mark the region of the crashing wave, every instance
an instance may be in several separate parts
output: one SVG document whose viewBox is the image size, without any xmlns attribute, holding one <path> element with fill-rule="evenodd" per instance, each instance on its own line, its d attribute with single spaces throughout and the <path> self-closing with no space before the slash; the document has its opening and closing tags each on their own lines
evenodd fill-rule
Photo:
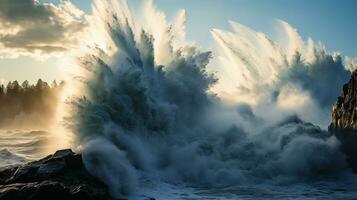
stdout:
<svg viewBox="0 0 357 200">
<path fill-rule="evenodd" d="M 81 92 L 71 97 L 71 116 L 67 118 L 67 123 L 76 135 L 78 143 L 83 146 L 83 158 L 88 170 L 109 185 L 111 194 L 115 197 L 121 197 L 133 194 L 142 179 L 156 180 L 200 186 L 219 187 L 272 179 L 293 180 L 334 173 L 345 169 L 345 162 L 338 148 L 338 141 L 327 132 L 294 116 L 272 122 L 264 115 L 255 113 L 260 104 L 241 104 L 228 105 L 210 90 L 216 83 L 221 84 L 221 74 L 214 75 L 206 71 L 212 53 L 203 51 L 182 41 L 184 37 L 183 30 L 184 12 L 180 12 L 178 25 L 172 26 L 166 20 L 164 14 L 160 12 L 149 2 L 145 5 L 143 21 L 132 15 L 126 1 L 114 1 L 110 2 L 97 0 L 93 12 L 94 30 L 100 32 L 86 54 L 80 58 L 80 72 L 75 79 L 80 85 Z M 324 87 L 319 85 L 303 85 L 309 82 L 308 78 L 315 78 L 315 69 L 323 69 L 330 74 L 330 70 L 322 67 L 323 63 L 332 64 L 338 73 L 342 64 L 340 60 L 323 53 L 308 65 L 297 56 L 289 60 L 278 46 L 264 36 L 236 25 L 242 32 L 243 39 L 228 43 L 227 38 L 236 39 L 234 34 L 215 31 L 215 35 L 226 49 L 228 57 L 238 62 L 237 65 L 221 66 L 228 70 L 235 66 L 245 67 L 242 72 L 237 70 L 238 87 L 257 94 L 265 87 L 279 100 L 285 88 L 285 81 L 300 83 L 302 91 L 310 92 Z M 251 52 L 245 52 L 245 48 L 258 39 L 269 48 L 248 48 Z M 321 94 L 314 94 L 321 105 L 329 103 L 329 98 L 325 103 L 323 90 Z M 268 59 L 273 56 L 267 53 L 279 54 L 277 60 Z M 268 63 L 257 60 L 259 56 L 263 56 Z M 265 71 L 255 67 L 269 65 Z M 236 48 L 236 44 L 246 46 L 242 49 Z M 282 70 L 284 65 L 289 66 L 289 70 Z M 324 75 L 317 80 L 323 79 L 331 77 Z M 304 68 L 314 66 L 312 71 Z"/>
<path fill-rule="evenodd" d="M 331 107 L 334 102 L 341 92 L 342 86 L 349 78 L 354 65 L 353 59 L 347 59 L 345 63 L 339 54 L 335 53 L 329 54 L 321 43 L 315 44 L 310 37 L 306 43 L 294 28 L 284 21 L 278 21 L 283 31 L 282 38 L 284 46 L 275 42 L 266 35 L 255 31 L 241 24 L 235 22 L 231 22 L 234 32 L 230 32 L 216 29 L 212 30 L 212 35 L 219 45 L 221 51 L 219 67 L 212 69 L 217 71 L 219 81 L 214 90 L 223 98 L 227 99 L 234 102 L 243 102 L 248 103 L 256 108 L 256 112 L 261 113 L 268 118 L 272 117 L 266 115 L 267 111 L 275 114 L 280 112 L 283 116 L 275 116 L 272 118 L 279 118 L 287 116 L 285 115 L 297 114 L 303 119 L 327 128 L 331 120 Z"/>
</svg>

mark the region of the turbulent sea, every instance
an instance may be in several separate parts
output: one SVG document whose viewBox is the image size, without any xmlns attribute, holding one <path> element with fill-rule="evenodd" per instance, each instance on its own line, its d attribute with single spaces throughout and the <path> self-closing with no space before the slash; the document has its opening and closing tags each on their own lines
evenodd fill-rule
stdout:
<svg viewBox="0 0 357 200">
<path fill-rule="evenodd" d="M 44 131 L 16 130 L 2 130 L 0 133 L 0 170 L 9 167 L 14 166 L 34 160 L 38 159 L 44 156 L 46 146 L 48 137 L 48 133 Z"/>
<path fill-rule="evenodd" d="M 271 199 L 275 200 L 294 199 L 329 199 L 333 200 L 335 199 L 348 200 L 357 199 L 357 175 L 352 175 L 347 173 L 338 178 L 333 178 L 312 182 L 298 183 L 287 186 L 281 184 L 271 183 L 246 185 L 213 189 L 205 188 L 199 188 L 185 185 L 164 183 L 165 182 L 153 182 L 149 180 L 143 180 L 140 184 L 141 188 L 131 199 L 145 199 L 145 197 L 152 197 L 158 200 L 177 199 L 247 199 Z M 0 139 L 0 170 L 10 166 L 14 166 L 44 157 L 42 149 L 46 148 L 46 140 L 48 133 L 44 131 L 2 131 Z"/>
<path fill-rule="evenodd" d="M 115 198 L 125 198 L 142 199 L 149 196 L 158 199 L 357 199 L 357 178 L 349 169 L 336 137 L 325 129 L 331 121 L 331 107 L 341 92 L 343 84 L 347 82 L 356 64 L 336 53 L 329 53 L 322 44 L 316 44 L 309 38 L 306 42 L 288 22 L 278 21 L 282 32 L 282 42 L 273 40 L 268 36 L 236 22 L 230 22 L 233 31 L 214 29 L 210 32 L 216 44 L 212 51 L 203 50 L 192 42 L 187 41 L 185 31 L 186 11 L 179 11 L 173 22 L 169 22 L 164 14 L 153 5 L 152 1 L 145 1 L 142 12 L 133 13 L 125 0 L 102 1 L 96 0 L 93 9 L 93 16 L 89 18 L 92 37 L 81 50 L 66 85 L 71 87 L 65 92 L 66 100 L 61 109 L 65 115 L 60 117 L 71 136 L 72 146 L 81 150 L 85 165 L 89 172 L 108 185 L 110 194 Z M 46 147 L 47 133 L 39 131 L 3 131 L 1 137 L 1 167 L 15 165 L 41 157 Z"/>
</svg>

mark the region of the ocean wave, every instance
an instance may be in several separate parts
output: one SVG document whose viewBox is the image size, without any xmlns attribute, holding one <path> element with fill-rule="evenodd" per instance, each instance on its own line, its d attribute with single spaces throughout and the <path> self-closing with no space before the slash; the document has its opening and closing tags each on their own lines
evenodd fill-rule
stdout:
<svg viewBox="0 0 357 200">
<path fill-rule="evenodd" d="M 0 167 L 3 168 L 9 166 L 21 164 L 32 160 L 37 159 L 45 155 L 43 155 L 48 144 L 48 140 L 50 136 L 48 132 L 44 131 L 17 130 L 9 130 L 5 131 L 1 131 L 0 134 L 1 135 L 0 140 L 0 146 L 2 149 L 0 153 L 1 155 L 1 162 Z"/>
<path fill-rule="evenodd" d="M 29 161 L 24 157 L 22 157 L 13 153 L 6 148 L 2 148 L 1 150 L 0 148 L 0 160 L 1 166 L 0 164 L 0 169 L 3 169 L 9 167 L 18 165 L 27 161 Z"/>
<path fill-rule="evenodd" d="M 155 8 L 149 0 L 145 6 L 143 14 L 146 21 L 142 23 L 132 15 L 125 1 L 114 1 L 110 2 L 97 0 L 93 12 L 93 31 L 100 31 L 96 35 L 100 43 L 94 43 L 79 60 L 80 64 L 73 85 L 78 85 L 81 92 L 71 95 L 69 103 L 70 115 L 65 118 L 68 126 L 75 134 L 76 140 L 83 148 L 83 158 L 87 169 L 93 174 L 109 185 L 111 194 L 117 198 L 134 194 L 141 179 L 160 180 L 170 183 L 219 188 L 274 180 L 277 183 L 291 183 L 340 174 L 348 168 L 343 155 L 339 150 L 339 143 L 335 137 L 319 127 L 305 121 L 306 116 L 296 112 L 285 112 L 281 115 L 282 109 L 264 109 L 265 102 L 270 100 L 262 98 L 256 104 L 236 102 L 232 105 L 212 92 L 212 87 L 220 81 L 219 76 L 208 72 L 207 66 L 212 56 L 211 52 L 206 52 L 182 42 L 181 34 L 184 27 L 170 25 L 162 13 Z M 286 90 L 282 81 L 279 87 L 273 87 L 278 93 L 270 92 L 283 101 L 294 98 L 288 94 L 302 94 L 321 89 L 321 87 L 310 86 L 302 90 Z M 239 85 L 252 85 L 249 89 L 258 94 L 262 91 L 260 87 L 253 87 L 260 81 L 257 70 L 246 64 L 246 69 L 251 76 Z M 310 65 L 294 60 L 293 71 L 302 71 L 296 79 L 298 83 L 304 85 L 309 70 L 304 71 L 306 67 L 321 68 L 320 64 Z M 329 55 L 317 57 L 335 68 L 344 72 L 334 74 L 343 80 L 348 73 L 339 68 L 344 67 L 342 62 L 335 60 Z M 311 95 L 321 106 L 317 108 L 325 108 L 325 93 Z M 291 73 L 274 75 L 282 80 Z M 327 69 L 322 71 L 321 77 L 331 72 Z M 247 61 L 238 52 L 234 52 L 243 61 Z M 226 46 L 231 51 L 235 51 L 234 45 Z M 181 12 L 179 22 L 186 16 Z M 318 78 L 318 83 L 322 83 L 324 79 Z M 274 44 L 269 47 L 279 49 Z M 341 82 L 336 80 L 336 88 Z M 261 56 L 262 52 L 251 59 Z M 264 38 L 265 43 L 271 41 Z M 280 96 L 284 92 L 285 97 Z"/>
</svg>

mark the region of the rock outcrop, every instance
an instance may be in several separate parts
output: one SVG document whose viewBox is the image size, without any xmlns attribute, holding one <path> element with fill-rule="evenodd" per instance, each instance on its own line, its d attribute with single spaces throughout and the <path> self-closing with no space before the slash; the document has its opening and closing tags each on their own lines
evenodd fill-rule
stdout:
<svg viewBox="0 0 357 200">
<path fill-rule="evenodd" d="M 331 128 L 350 129 L 357 130 L 357 70 L 355 70 L 352 74 L 352 76 L 349 82 L 343 86 L 343 91 L 342 96 L 338 97 L 338 101 L 334 104 L 332 112 L 332 121 Z"/>
<path fill-rule="evenodd" d="M 85 168 L 80 154 L 75 154 L 69 149 L 65 150 L 60 150 L 55 153 L 37 161 L 31 162 L 21 166 L 10 168 L 0 172 L 0 200 L 61 200 L 102 200 L 111 199 L 108 192 L 106 185 L 91 175 Z"/>
<path fill-rule="evenodd" d="M 353 170 L 357 173 L 357 69 L 352 74 L 351 78 L 349 82 L 343 86 L 343 90 L 342 94 L 334 105 L 332 112 L 332 122 L 329 127 L 329 131 L 333 132 L 340 141 L 342 150 L 346 155 L 349 163 Z"/>
</svg>

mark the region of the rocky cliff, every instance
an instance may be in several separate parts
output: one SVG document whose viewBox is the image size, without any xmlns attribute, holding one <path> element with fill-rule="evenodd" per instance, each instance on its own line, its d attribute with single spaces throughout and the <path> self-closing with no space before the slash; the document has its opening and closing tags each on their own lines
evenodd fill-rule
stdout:
<svg viewBox="0 0 357 200">
<path fill-rule="evenodd" d="M 343 87 L 342 95 L 338 98 L 337 102 L 333 105 L 332 116 L 332 122 L 329 128 L 330 131 L 334 133 L 341 143 L 341 147 L 342 151 L 346 154 L 348 161 L 354 171 L 357 172 L 357 69 L 352 74 L 350 81 L 346 84 Z"/>
<path fill-rule="evenodd" d="M 106 185 L 88 173 L 83 164 L 81 155 L 73 153 L 70 149 L 66 150 L 61 150 L 40 160 L 28 163 L 24 165 L 12 168 L 10 168 L 0 172 L 0 200 L 54 200 L 102 200 L 111 199 L 108 193 Z"/>
<path fill-rule="evenodd" d="M 332 112 L 332 121 L 331 128 L 352 129 L 357 130 L 357 70 L 355 70 L 352 74 L 352 76 L 349 82 L 343 86 L 343 90 L 342 94 L 338 99 L 336 103 L 334 104 Z"/>
</svg>

